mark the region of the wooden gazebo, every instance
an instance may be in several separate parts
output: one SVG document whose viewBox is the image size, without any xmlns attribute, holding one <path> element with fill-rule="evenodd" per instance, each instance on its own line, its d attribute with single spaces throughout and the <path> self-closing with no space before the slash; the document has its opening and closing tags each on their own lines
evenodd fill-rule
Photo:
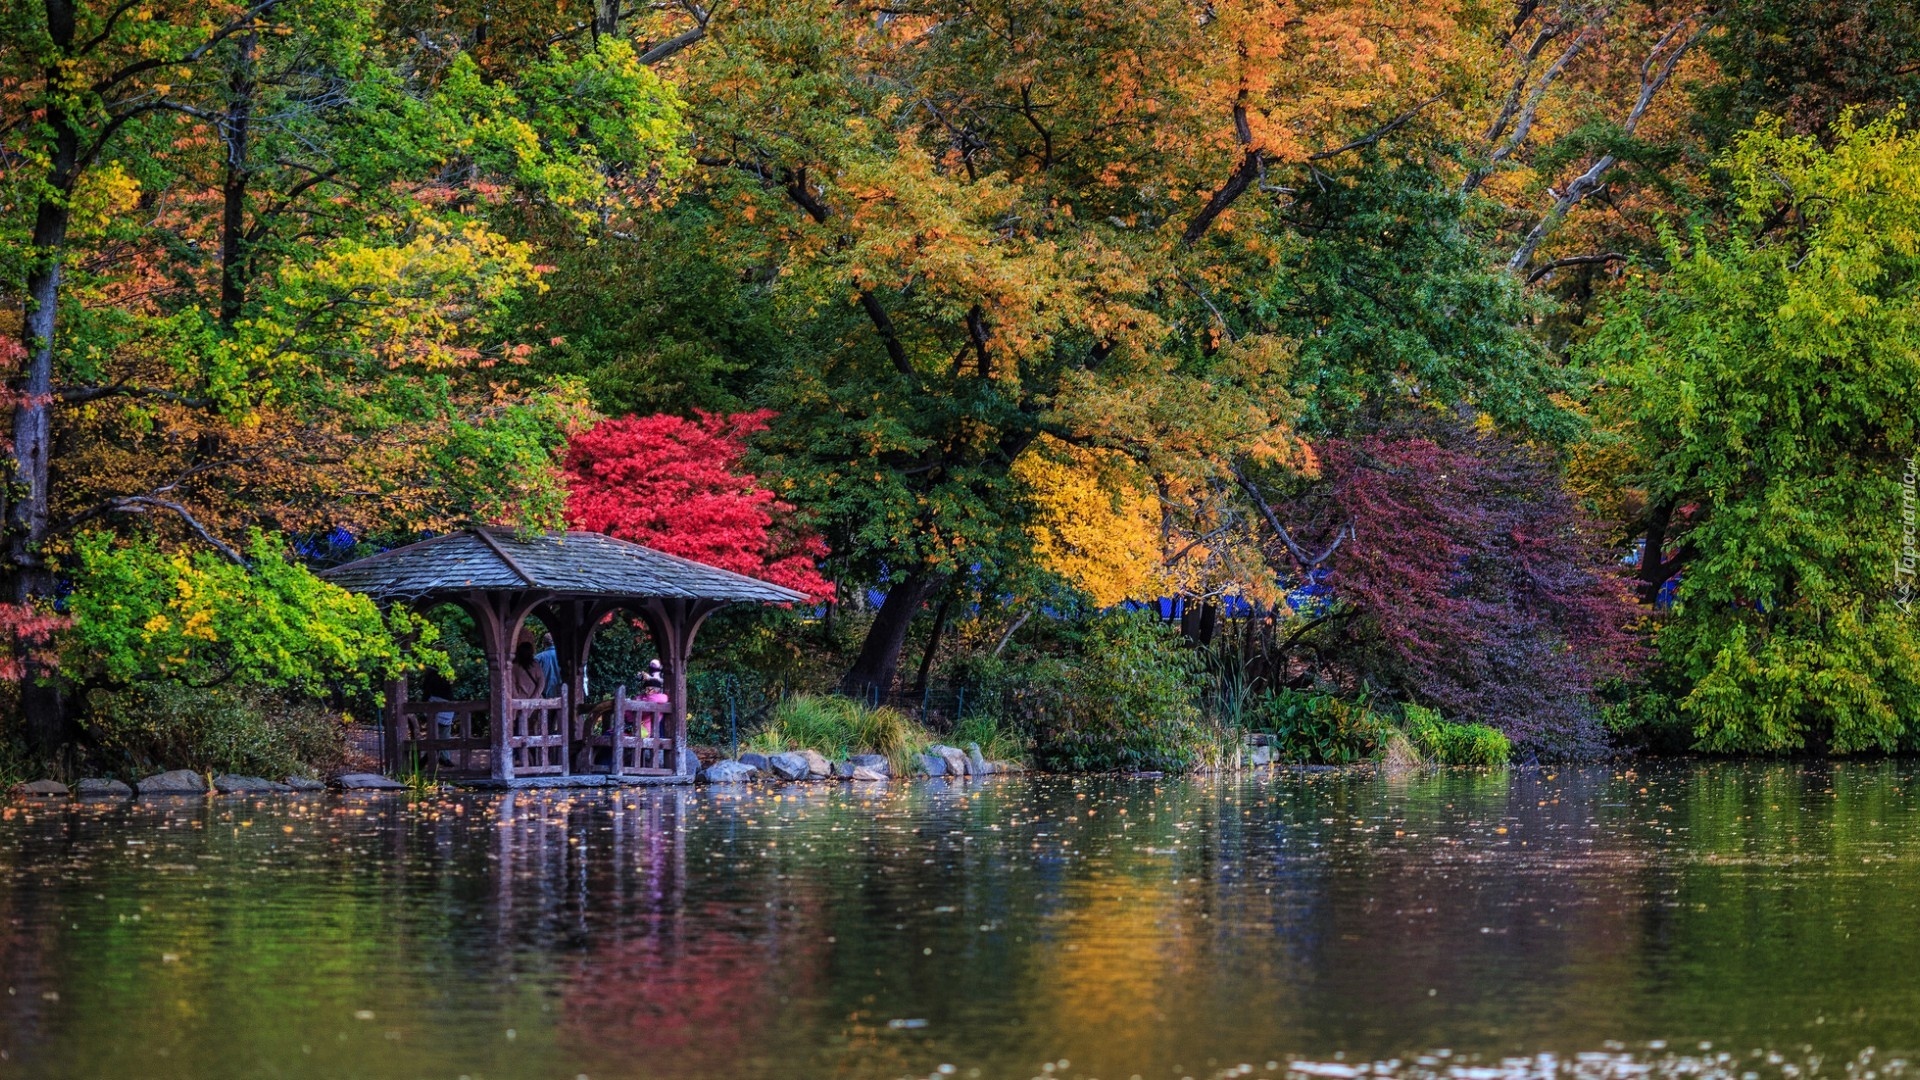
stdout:
<svg viewBox="0 0 1920 1080">
<path fill-rule="evenodd" d="M 687 745 L 687 665 L 695 635 L 706 617 L 729 602 L 800 603 L 807 597 L 787 588 L 593 532 L 524 536 L 507 529 L 477 527 L 397 548 L 323 572 L 324 579 L 385 604 L 404 603 L 421 610 L 447 603 L 459 604 L 474 618 L 488 669 L 489 698 L 481 702 L 409 701 L 405 682 L 388 683 L 384 746 L 387 768 L 396 771 L 412 759 L 430 767 L 443 752 L 456 758 L 455 770 L 499 781 L 602 773 L 614 777 L 691 778 L 697 767 Z M 594 628 L 616 610 L 630 611 L 646 625 L 663 668 L 667 703 L 644 702 L 617 690 L 609 706 L 588 706 L 584 676 Z M 541 620 L 554 639 L 563 684 L 558 697 L 515 697 L 512 666 L 516 643 L 529 616 Z M 451 713 L 455 720 L 452 738 L 439 737 L 433 717 Z M 477 731 L 476 716 L 487 717 L 486 731 Z"/>
</svg>

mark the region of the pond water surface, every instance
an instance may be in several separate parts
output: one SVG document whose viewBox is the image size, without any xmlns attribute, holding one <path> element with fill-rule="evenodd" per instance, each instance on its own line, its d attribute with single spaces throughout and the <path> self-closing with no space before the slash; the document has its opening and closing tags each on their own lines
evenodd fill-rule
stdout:
<svg viewBox="0 0 1920 1080">
<path fill-rule="evenodd" d="M 1533 1077 L 1898 1078 L 1920 1049 L 1920 767 L 1880 762 L 1848 765 L 1692 765 L 1379 775 L 1248 775 L 1177 780 L 994 778 L 983 781 L 457 796 L 419 801 L 390 795 L 7 806 L 0 835 L 0 1077 L 759 1078 L 1284 1076 Z"/>
</svg>

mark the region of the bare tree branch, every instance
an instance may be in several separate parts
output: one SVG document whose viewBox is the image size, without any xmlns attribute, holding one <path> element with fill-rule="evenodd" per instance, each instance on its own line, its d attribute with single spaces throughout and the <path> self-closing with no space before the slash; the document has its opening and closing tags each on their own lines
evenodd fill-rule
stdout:
<svg viewBox="0 0 1920 1080">
<path fill-rule="evenodd" d="M 711 14 L 709 9 L 704 9 L 693 3 L 684 3 L 683 7 L 695 19 L 695 26 L 650 48 L 639 56 L 638 62 L 649 67 L 662 62 L 705 38 Z"/>
<path fill-rule="evenodd" d="M 1554 260 L 1535 269 L 1527 278 L 1527 284 L 1533 284 L 1557 270 L 1567 267 L 1589 265 L 1600 265 L 1617 261 L 1630 261 L 1630 255 L 1617 252 L 1601 253 L 1566 257 Z"/>
<path fill-rule="evenodd" d="M 1436 94 L 1413 106 L 1385 124 L 1366 135 L 1334 148 L 1317 152 L 1309 156 L 1310 161 L 1325 160 L 1352 151 L 1374 145 L 1396 130 L 1410 122 L 1425 108 L 1441 99 L 1442 95 Z"/>
<path fill-rule="evenodd" d="M 1471 194 L 1491 174 L 1495 166 L 1524 144 L 1542 99 L 1549 88 L 1563 74 L 1566 67 L 1594 36 L 1592 25 L 1582 30 L 1541 76 L 1522 106 L 1520 96 L 1539 48 L 1563 31 L 1559 28 L 1544 29 L 1529 50 L 1526 61 L 1511 90 L 1501 113 L 1490 127 L 1486 139 L 1489 145 L 1498 140 L 1509 124 L 1513 124 L 1509 138 L 1491 151 L 1486 162 L 1471 172 L 1462 184 L 1462 194 Z"/>
<path fill-rule="evenodd" d="M 1295 540 L 1281 522 L 1258 488 L 1237 464 L 1232 467 L 1232 474 L 1239 487 L 1248 495 L 1269 525 L 1292 555 L 1303 572 L 1316 569 L 1334 554 L 1346 539 L 1355 534 L 1354 526 L 1350 523 L 1341 527 L 1328 547 L 1317 556 L 1311 556 Z"/>
<path fill-rule="evenodd" d="M 1622 133 L 1631 136 L 1653 100 L 1670 79 L 1679 62 L 1689 50 L 1713 25 L 1710 8 L 1686 15 L 1668 29 L 1650 51 L 1642 67 L 1642 85 L 1634 105 L 1622 126 Z M 1552 207 L 1529 232 L 1508 263 L 1509 271 L 1517 273 L 1528 266 L 1539 245 L 1575 205 L 1602 186 L 1603 177 L 1618 161 L 1617 155 L 1607 153 L 1597 159 L 1558 194 Z M 1690 26 L 1693 31 L 1675 44 L 1676 38 Z"/>
<path fill-rule="evenodd" d="M 149 496 L 129 496 L 112 500 L 109 509 L 114 512 L 133 514 L 145 513 L 148 508 L 157 508 L 174 513 L 203 540 L 236 565 L 244 569 L 251 569 L 245 558 L 235 549 L 214 535 L 185 507 L 178 503 Z"/>
<path fill-rule="evenodd" d="M 1259 174 L 1264 155 L 1263 151 L 1253 145 L 1250 125 L 1245 105 L 1243 100 L 1234 106 L 1233 118 L 1240 145 L 1244 148 L 1242 158 L 1220 188 L 1216 190 L 1199 212 L 1191 219 L 1183 233 L 1183 244 L 1192 245 L 1202 237 L 1211 225 L 1252 183 Z"/>
</svg>

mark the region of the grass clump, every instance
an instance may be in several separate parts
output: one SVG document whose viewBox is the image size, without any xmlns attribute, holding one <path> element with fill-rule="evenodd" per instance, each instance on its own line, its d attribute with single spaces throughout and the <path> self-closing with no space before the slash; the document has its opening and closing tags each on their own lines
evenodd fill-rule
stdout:
<svg viewBox="0 0 1920 1080">
<path fill-rule="evenodd" d="M 797 695 L 781 701 L 772 712 L 768 725 L 744 741 L 742 748 L 768 754 L 811 749 L 832 760 L 843 760 L 854 752 L 886 755 L 895 774 L 904 774 L 914 756 L 938 740 L 899 710 L 888 707 L 871 708 L 852 699 L 829 696 Z"/>
<path fill-rule="evenodd" d="M 1485 724 L 1449 722 L 1436 711 L 1410 703 L 1403 707 L 1403 728 L 1406 738 L 1423 757 L 1447 765 L 1467 765 L 1490 766 L 1507 764 L 1512 752 L 1511 743 L 1507 736 Z"/>
</svg>

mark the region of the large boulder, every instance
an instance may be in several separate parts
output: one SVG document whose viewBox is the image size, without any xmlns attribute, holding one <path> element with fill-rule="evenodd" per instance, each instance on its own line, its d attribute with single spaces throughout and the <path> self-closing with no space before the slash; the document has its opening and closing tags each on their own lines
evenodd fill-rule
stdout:
<svg viewBox="0 0 1920 1080">
<path fill-rule="evenodd" d="M 865 768 L 878 773 L 883 776 L 890 775 L 891 765 L 889 758 L 885 755 L 877 754 L 853 754 L 848 757 L 848 764 L 855 768 Z"/>
<path fill-rule="evenodd" d="M 406 785 L 383 775 L 372 773 L 346 773 L 334 777 L 330 784 L 336 788 L 349 791 L 391 791 L 406 790 Z"/>
<path fill-rule="evenodd" d="M 839 762 L 834 764 L 832 774 L 835 779 L 846 780 L 852 779 L 855 768 L 850 762 Z"/>
<path fill-rule="evenodd" d="M 861 765 L 852 767 L 850 779 L 854 781 L 866 782 L 875 781 L 885 781 L 890 778 L 886 772 L 878 771 L 867 766 Z"/>
<path fill-rule="evenodd" d="M 208 791 L 205 779 L 202 775 L 191 770 L 172 770 L 141 779 L 136 786 L 139 794 L 143 796 L 178 796 L 203 795 Z"/>
<path fill-rule="evenodd" d="M 1274 751 L 1272 746 L 1262 743 L 1251 746 L 1248 759 L 1249 765 L 1253 767 L 1263 767 L 1271 765 L 1274 760 Z"/>
<path fill-rule="evenodd" d="M 132 787 L 118 780 L 102 778 L 86 778 L 78 781 L 74 787 L 74 793 L 80 798 L 130 798 L 134 793 Z"/>
<path fill-rule="evenodd" d="M 221 794 L 254 794 L 287 793 L 293 790 L 288 785 L 258 777 L 228 774 L 224 774 L 215 777 L 213 784 L 214 790 Z"/>
<path fill-rule="evenodd" d="M 833 774 L 832 764 L 825 756 L 811 749 L 804 749 L 797 752 L 808 761 L 809 776 L 814 779 L 826 779 Z"/>
<path fill-rule="evenodd" d="M 969 773 L 976 776 L 983 776 L 992 774 L 995 770 L 992 764 L 984 759 L 978 743 L 968 743 L 967 754 Z"/>
<path fill-rule="evenodd" d="M 70 793 L 66 785 L 49 779 L 44 779 L 18 784 L 11 789 L 11 793 L 17 797 L 42 798 L 66 798 Z"/>
<path fill-rule="evenodd" d="M 938 777 L 947 775 L 946 759 L 938 753 L 929 752 L 918 755 L 919 762 L 922 769 L 928 776 Z"/>
<path fill-rule="evenodd" d="M 793 781 L 809 779 L 812 774 L 811 765 L 807 757 L 801 753 L 783 753 L 771 756 L 768 760 L 768 769 L 776 776 L 784 780 Z"/>
<path fill-rule="evenodd" d="M 769 771 L 769 756 L 754 752 L 749 752 L 738 755 L 738 762 L 763 772 Z"/>
<path fill-rule="evenodd" d="M 720 760 L 709 766 L 700 774 L 700 778 L 708 783 L 741 783 L 749 781 L 757 774 L 759 770 L 740 761 L 728 760 Z"/>
<path fill-rule="evenodd" d="M 945 763 L 947 775 L 956 776 L 965 776 L 969 772 L 967 755 L 957 748 L 943 745 L 936 745 L 931 748 L 932 752 L 942 757 Z"/>
</svg>

